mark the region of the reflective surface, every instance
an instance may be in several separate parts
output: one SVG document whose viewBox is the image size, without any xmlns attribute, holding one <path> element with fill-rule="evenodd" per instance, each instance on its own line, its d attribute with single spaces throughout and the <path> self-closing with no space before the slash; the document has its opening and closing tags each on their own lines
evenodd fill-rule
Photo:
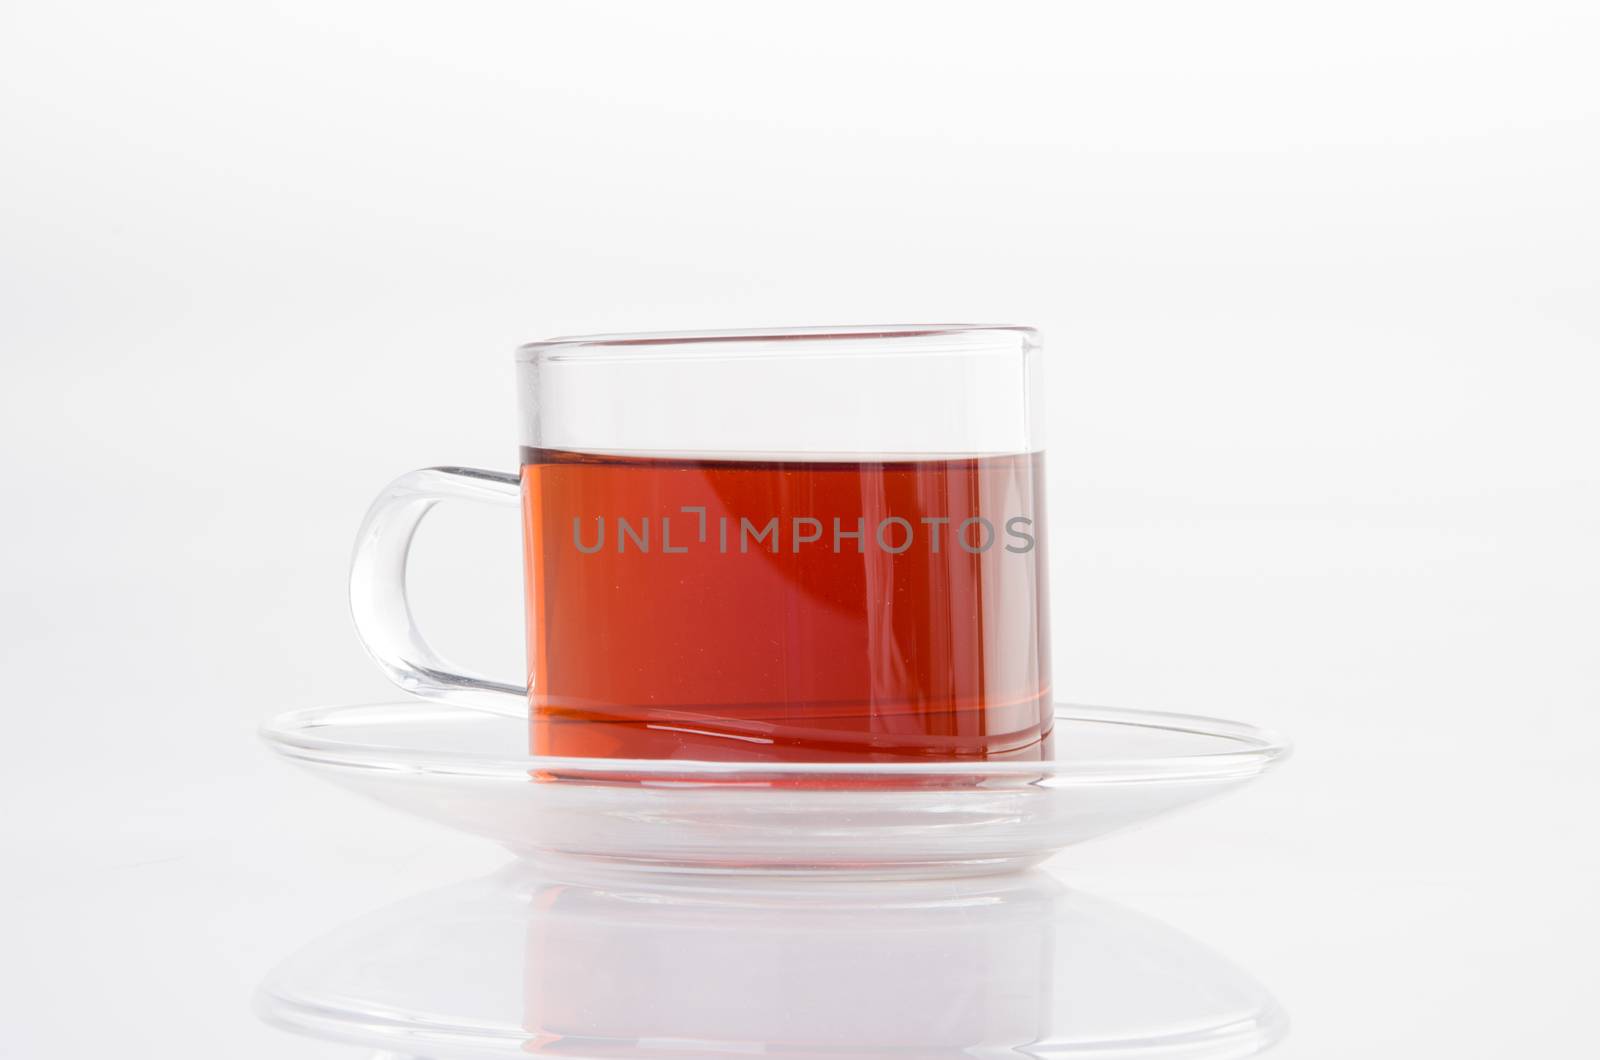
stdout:
<svg viewBox="0 0 1600 1060">
<path fill-rule="evenodd" d="M 437 1056 L 673 1057 L 778 1053 L 794 1057 L 919 1057 L 1008 1056 L 1220 1058 L 1252 1056 L 1282 1036 L 1286 1019 L 1262 987 L 1213 951 L 1156 920 L 1072 890 L 1042 871 L 951 881 L 831 882 L 594 875 L 568 864 L 539 867 L 520 862 L 479 880 L 449 886 L 367 915 L 311 944 L 267 977 L 256 1008 L 267 1021 L 312 1037 Z"/>
</svg>

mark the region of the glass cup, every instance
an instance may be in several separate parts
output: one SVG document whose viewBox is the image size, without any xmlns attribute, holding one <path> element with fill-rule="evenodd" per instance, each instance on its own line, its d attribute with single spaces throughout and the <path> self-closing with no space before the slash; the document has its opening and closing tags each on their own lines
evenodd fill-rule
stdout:
<svg viewBox="0 0 1600 1060">
<path fill-rule="evenodd" d="M 433 700 L 529 718 L 532 752 L 546 755 L 768 761 L 905 761 L 1048 758 L 1051 712 L 1039 341 L 1031 328 L 949 325 L 585 336 L 532 343 L 519 349 L 520 473 L 434 467 L 402 476 L 377 499 L 361 528 L 352 566 L 351 599 L 358 632 L 374 658 L 402 688 Z M 432 505 L 447 498 L 520 504 L 524 544 L 528 674 L 525 686 L 466 673 L 437 656 L 415 629 L 405 594 L 405 559 L 417 524 Z"/>
</svg>

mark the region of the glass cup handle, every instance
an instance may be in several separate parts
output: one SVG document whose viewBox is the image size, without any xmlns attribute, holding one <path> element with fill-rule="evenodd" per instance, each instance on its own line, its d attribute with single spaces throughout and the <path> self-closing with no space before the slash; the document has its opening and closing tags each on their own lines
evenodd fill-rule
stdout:
<svg viewBox="0 0 1600 1060">
<path fill-rule="evenodd" d="M 413 618 L 406 592 L 407 559 L 416 529 L 427 512 L 442 500 L 517 505 L 520 492 L 518 475 L 470 468 L 440 467 L 413 471 L 391 482 L 369 508 L 357 536 L 350 569 L 350 602 L 357 633 L 367 651 L 391 680 L 406 691 L 426 699 L 507 716 L 526 718 L 528 689 L 522 685 L 496 681 L 465 672 L 440 657 L 422 637 Z"/>
</svg>

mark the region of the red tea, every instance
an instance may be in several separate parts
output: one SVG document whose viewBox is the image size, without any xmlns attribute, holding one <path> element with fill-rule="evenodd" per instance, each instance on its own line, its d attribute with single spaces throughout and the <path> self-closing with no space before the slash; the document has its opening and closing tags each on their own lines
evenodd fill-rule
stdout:
<svg viewBox="0 0 1600 1060">
<path fill-rule="evenodd" d="M 522 470 L 533 752 L 548 755 L 777 761 L 896 761 L 1047 757 L 1051 720 L 1041 454 L 946 459 L 777 461 L 623 456 L 524 448 Z"/>
</svg>

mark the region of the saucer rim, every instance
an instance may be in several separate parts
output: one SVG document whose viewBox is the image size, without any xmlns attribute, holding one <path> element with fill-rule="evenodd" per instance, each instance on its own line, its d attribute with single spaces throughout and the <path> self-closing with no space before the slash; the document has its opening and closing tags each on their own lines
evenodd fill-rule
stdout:
<svg viewBox="0 0 1600 1060">
<path fill-rule="evenodd" d="M 682 785 L 746 782 L 781 777 L 936 777 L 1020 781 L 1039 786 L 1138 781 L 1208 781 L 1254 777 L 1290 756 L 1293 746 L 1281 733 L 1247 723 L 1203 715 L 1059 703 L 1052 708 L 1056 724 L 1118 725 L 1198 735 L 1239 745 L 1212 752 L 1101 759 L 976 762 L 772 762 L 607 758 L 500 754 L 475 751 L 441 750 L 360 742 L 348 735 L 366 725 L 402 722 L 518 723 L 513 718 L 415 699 L 313 707 L 284 712 L 262 723 L 257 734 L 276 754 L 304 764 L 525 783 L 532 772 L 557 773 L 573 779 L 623 773 L 636 782 Z M 333 739 L 316 731 L 335 727 L 346 736 Z"/>
</svg>

